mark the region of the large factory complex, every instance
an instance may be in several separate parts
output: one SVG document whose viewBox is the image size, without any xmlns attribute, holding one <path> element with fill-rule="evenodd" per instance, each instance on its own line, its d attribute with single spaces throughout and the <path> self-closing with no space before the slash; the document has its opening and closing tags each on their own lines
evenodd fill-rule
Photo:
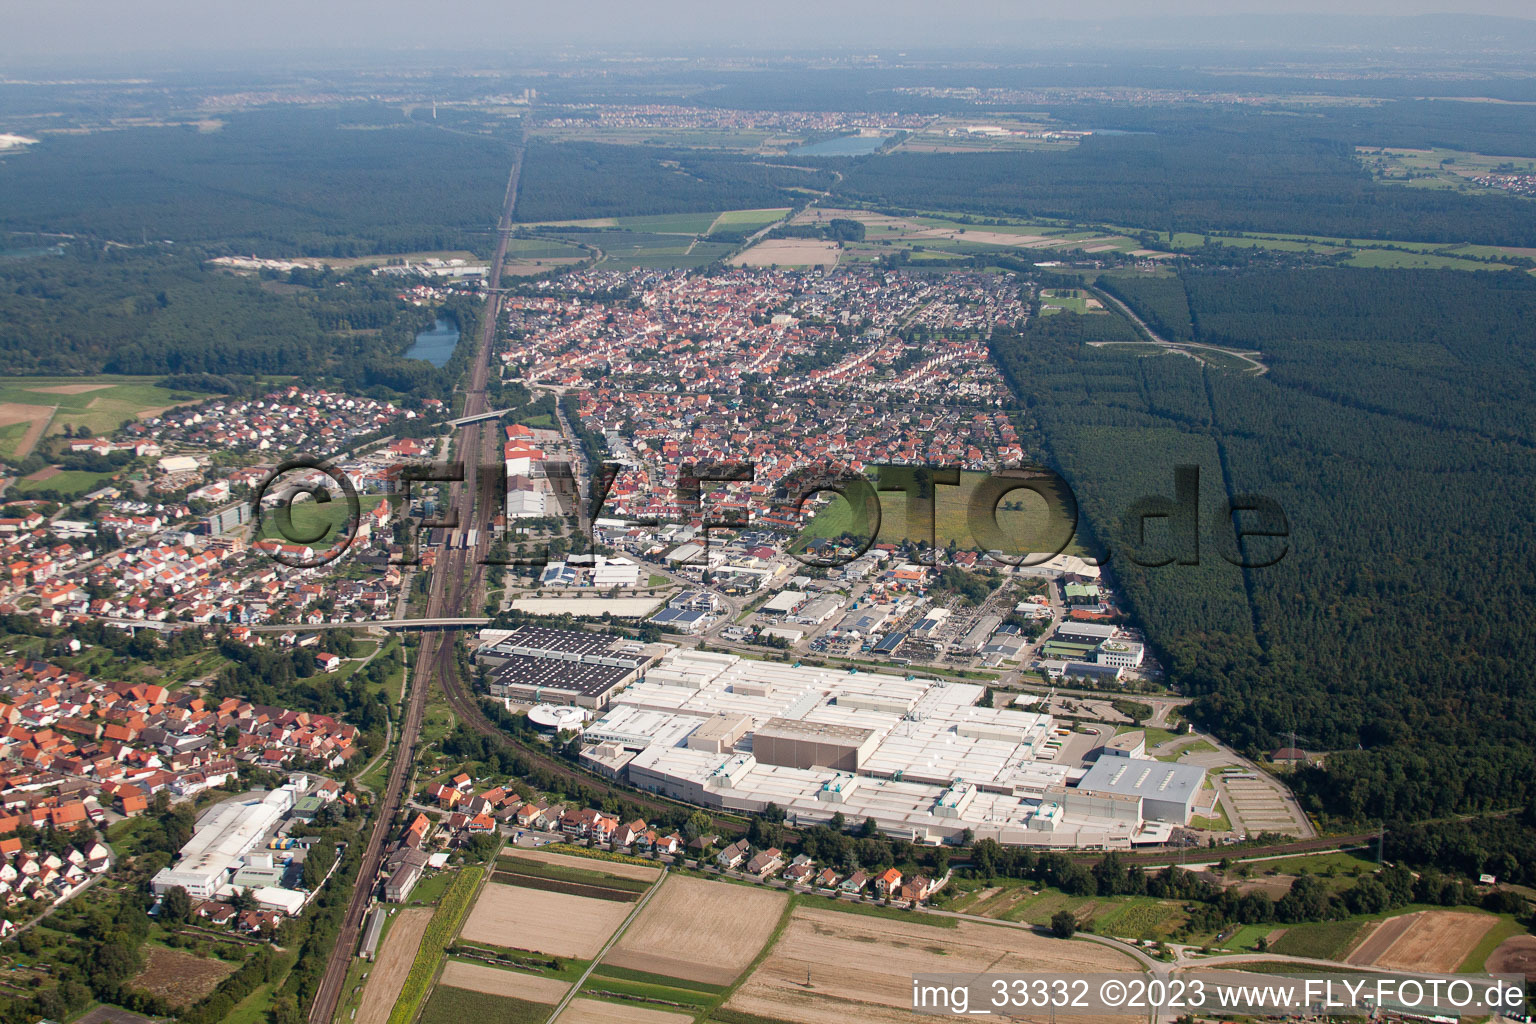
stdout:
<svg viewBox="0 0 1536 1024">
<path fill-rule="evenodd" d="M 579 703 L 602 715 L 584 728 L 583 764 L 634 786 L 702 806 L 759 813 L 773 803 L 795 823 L 825 823 L 838 814 L 850 822 L 871 818 L 887 833 L 921 842 L 957 841 L 964 832 L 1014 845 L 1120 848 L 1167 841 L 1174 827 L 1187 824 L 1206 778 L 1202 767 L 1144 759 L 1138 734 L 1117 737 L 1098 750 L 1091 764 L 1068 750 L 1079 737 L 1042 712 L 981 706 L 986 688 L 968 683 L 796 665 L 658 645 L 644 651 L 581 650 L 558 631 L 524 628 L 483 646 L 480 653 L 502 663 L 492 674 L 520 676 L 562 660 L 581 673 L 601 666 L 606 686 L 600 696 L 543 685 L 503 687 L 502 694 L 520 702 Z M 598 659 L 628 662 L 622 665 L 597 666 Z"/>
</svg>

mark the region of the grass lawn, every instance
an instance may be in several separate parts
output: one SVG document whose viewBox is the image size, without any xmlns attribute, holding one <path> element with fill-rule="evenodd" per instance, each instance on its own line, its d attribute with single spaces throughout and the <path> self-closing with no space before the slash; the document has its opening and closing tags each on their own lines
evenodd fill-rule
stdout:
<svg viewBox="0 0 1536 1024">
<path fill-rule="evenodd" d="M 516 422 L 534 429 L 544 429 L 555 430 L 559 428 L 553 416 L 548 413 L 539 413 L 516 418 Z"/>
<path fill-rule="evenodd" d="M 1281 926 L 1271 923 L 1243 925 L 1234 933 L 1219 944 L 1220 948 L 1244 951 L 1253 949 L 1259 939 L 1266 936 Z"/>
<path fill-rule="evenodd" d="M 1193 815 L 1188 826 L 1195 829 L 1204 829 L 1216 831 L 1231 831 L 1231 821 L 1219 796 L 1214 806 L 1215 814 L 1208 816 Z M 1203 784 L 1203 790 L 1210 790 L 1214 788 L 1208 775 Z"/>
<path fill-rule="evenodd" d="M 808 907 L 916 923 L 944 928 L 955 928 L 958 923 L 958 919 L 884 905 L 838 899 L 816 895 L 800 893 L 793 896 L 795 904 Z"/>
<path fill-rule="evenodd" d="M 30 430 L 30 422 L 17 422 L 0 427 L 0 456 L 12 458 L 19 458 L 21 454 L 18 449 L 22 440 Z"/>
<path fill-rule="evenodd" d="M 320 502 L 313 499 L 296 502 L 291 507 L 293 539 L 303 538 L 318 551 L 322 551 L 335 542 L 345 528 L 349 517 L 349 503 L 341 496 L 337 495 L 327 502 Z M 286 540 L 279 526 L 277 507 L 263 512 L 260 522 L 260 537 Z M 359 495 L 360 514 L 368 513 L 386 498 L 376 495 Z M 306 540 L 318 533 L 318 539 L 311 541 Z"/>
<path fill-rule="evenodd" d="M 1310 874 L 1327 877 L 1344 876 L 1352 879 L 1356 875 L 1375 871 L 1377 867 L 1375 860 L 1357 851 L 1330 851 L 1311 855 L 1303 855 L 1272 860 L 1261 860 L 1249 862 L 1256 873 L 1297 875 Z"/>
<path fill-rule="evenodd" d="M 221 1024 L 266 1024 L 272 1007 L 273 985 L 267 984 L 259 987 L 238 1003 L 230 1013 L 222 1020 Z"/>
<path fill-rule="evenodd" d="M 1523 934 L 1527 929 L 1510 915 L 1499 915 L 1500 920 L 1480 941 L 1457 968 L 1458 973 L 1482 972 L 1489 956 L 1505 940 L 1515 935 Z"/>
<path fill-rule="evenodd" d="M 116 477 L 118 473 L 97 473 L 75 470 L 63 470 L 44 479 L 31 480 L 24 477 L 17 480 L 7 492 L 10 497 L 20 497 L 46 491 L 54 491 L 67 498 L 78 497 L 110 482 Z"/>
<path fill-rule="evenodd" d="M 409 905 L 427 905 L 436 903 L 458 874 L 456 870 L 442 870 L 426 875 L 411 892 Z"/>
</svg>

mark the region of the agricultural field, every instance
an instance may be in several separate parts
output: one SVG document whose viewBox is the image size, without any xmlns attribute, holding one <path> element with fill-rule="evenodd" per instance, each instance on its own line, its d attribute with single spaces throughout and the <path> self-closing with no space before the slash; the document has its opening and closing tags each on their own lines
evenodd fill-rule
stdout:
<svg viewBox="0 0 1536 1024">
<path fill-rule="evenodd" d="M 550 1006 L 526 999 L 495 995 L 440 985 L 431 995 L 416 1024 L 463 1024 L 467 1021 L 495 1022 L 495 1024 L 544 1024 L 550 1014 Z"/>
<path fill-rule="evenodd" d="M 152 945 L 145 948 L 146 960 L 144 968 L 130 982 L 131 986 L 162 998 L 171 1006 L 179 1008 L 192 1005 L 210 993 L 223 979 L 232 974 L 238 965 L 211 958 L 202 958 L 187 952 Z"/>
<path fill-rule="evenodd" d="M 46 491 L 56 491 L 60 496 L 70 497 L 88 493 L 111 481 L 117 473 L 99 473 L 77 470 L 63 470 L 53 465 L 18 479 L 9 490 L 10 497 L 23 497 L 29 494 Z"/>
<path fill-rule="evenodd" d="M 578 858 L 562 857 L 564 863 L 524 858 L 516 855 L 504 855 L 498 859 L 492 879 L 496 883 L 624 903 L 635 903 L 651 884 L 650 880 L 605 873 L 583 866 L 571 866 L 569 862 Z"/>
<path fill-rule="evenodd" d="M 729 260 L 732 265 L 750 267 L 777 267 L 836 266 L 840 256 L 838 243 L 804 239 L 766 239 Z"/>
<path fill-rule="evenodd" d="M 1051 939 L 1027 930 L 962 921 L 949 928 L 798 906 L 772 951 L 726 1004 L 726 1009 L 773 1020 L 817 1024 L 894 1024 L 911 1020 L 912 975 L 925 972 L 966 973 L 992 972 L 1131 971 L 1136 968 L 1132 960 L 1109 948 L 1084 941 Z"/>
<path fill-rule="evenodd" d="M 571 1002 L 556 1020 L 556 1024 L 689 1024 L 695 1017 L 690 1013 L 679 1013 L 662 1010 L 582 998 L 577 998 Z"/>
<path fill-rule="evenodd" d="M 1281 954 L 1314 958 L 1342 960 L 1356 944 L 1362 930 L 1368 926 L 1357 920 L 1346 920 L 1288 926 L 1283 934 L 1270 946 L 1270 951 Z M 1352 955 L 1348 962 L 1355 962 Z"/>
<path fill-rule="evenodd" d="M 485 886 L 471 912 L 461 934 L 465 940 L 565 957 L 588 959 L 593 957 L 630 912 L 631 904 L 515 886 L 492 883 Z"/>
<path fill-rule="evenodd" d="M 439 980 L 439 985 L 499 996 L 513 995 L 534 1002 L 556 1004 L 569 987 L 565 981 L 455 960 L 451 960 L 445 965 Z"/>
<path fill-rule="evenodd" d="M 709 213 L 686 213 L 628 216 L 618 218 L 617 223 L 620 228 L 633 231 L 694 236 L 706 234 L 720 214 L 711 212 Z"/>
<path fill-rule="evenodd" d="M 411 1024 L 416 1018 L 424 1000 L 432 987 L 432 982 L 445 951 L 458 933 L 466 911 L 479 886 L 483 871 L 478 867 L 465 867 L 459 871 L 442 897 L 423 934 L 399 994 L 389 1012 L 389 1024 Z"/>
<path fill-rule="evenodd" d="M 1536 158 L 1499 156 L 1441 148 L 1415 149 L 1357 146 L 1355 152 L 1365 167 L 1386 182 L 1401 183 L 1416 187 L 1446 188 L 1477 192 L 1498 191 L 1475 185 L 1469 178 L 1495 172 L 1527 174 L 1536 173 Z"/>
<path fill-rule="evenodd" d="M 1499 920 L 1496 915 L 1462 911 L 1421 911 L 1390 918 L 1379 923 L 1351 952 L 1348 962 L 1352 964 L 1409 971 L 1444 973 L 1454 972 Z"/>
<path fill-rule="evenodd" d="M 502 862 L 513 861 L 544 864 L 552 867 L 616 878 L 653 882 L 660 874 L 660 868 L 560 853 L 539 849 L 518 849 L 505 853 L 498 859 Z"/>
<path fill-rule="evenodd" d="M 1180 902 L 1143 897 L 1085 897 L 1071 896 L 1051 887 L 1037 891 L 1025 882 L 1011 881 L 1001 884 L 978 888 L 952 901 L 945 908 L 1004 921 L 1042 925 L 1048 924 L 1053 915 L 1063 909 L 1071 912 L 1082 928 L 1091 927 L 1096 934 L 1139 940 L 1168 939 L 1188 920 Z"/>
<path fill-rule="evenodd" d="M 156 377 L 99 376 L 95 377 L 45 377 L 11 378 L 0 381 L 0 457 L 23 458 L 46 435 L 62 433 L 64 427 L 86 426 L 96 435 L 111 434 L 126 420 L 152 416 L 174 406 L 203 400 L 207 393 L 162 388 L 155 385 Z"/>
<path fill-rule="evenodd" d="M 416 908 L 399 911 L 385 935 L 368 979 L 355 1020 L 357 1024 L 386 1024 L 415 958 L 423 935 L 433 915 L 432 909 Z"/>
<path fill-rule="evenodd" d="M 724 231 L 750 233 L 767 226 L 781 219 L 791 211 L 789 207 L 751 210 L 722 211 L 711 225 L 708 234 Z"/>
<path fill-rule="evenodd" d="M 773 932 L 788 897 L 785 893 L 672 875 L 602 963 L 650 974 L 720 985 L 730 984 L 752 961 Z"/>
</svg>

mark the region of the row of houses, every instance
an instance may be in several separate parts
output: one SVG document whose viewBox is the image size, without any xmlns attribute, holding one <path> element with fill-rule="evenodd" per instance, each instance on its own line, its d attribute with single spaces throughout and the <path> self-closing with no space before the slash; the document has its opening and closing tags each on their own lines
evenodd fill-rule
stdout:
<svg viewBox="0 0 1536 1024">
<path fill-rule="evenodd" d="M 859 869 L 845 876 L 829 867 L 817 868 L 812 858 L 805 855 L 797 855 L 786 863 L 783 852 L 775 846 L 756 851 L 747 840 L 741 839 L 723 848 L 715 856 L 715 862 L 722 870 L 737 871 L 761 881 L 780 875 L 792 884 L 855 895 L 873 892 L 877 897 L 922 903 L 934 890 L 934 882 L 925 875 L 905 876 L 895 867 L 871 875 Z"/>
</svg>

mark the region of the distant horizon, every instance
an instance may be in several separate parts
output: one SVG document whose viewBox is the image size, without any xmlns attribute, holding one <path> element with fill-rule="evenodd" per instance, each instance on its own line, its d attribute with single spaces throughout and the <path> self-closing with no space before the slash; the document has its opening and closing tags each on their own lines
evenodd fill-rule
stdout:
<svg viewBox="0 0 1536 1024">
<path fill-rule="evenodd" d="M 1117 1 L 1088 15 L 1039 14 L 1024 6 L 989 1 L 939 13 L 909 0 L 877 5 L 863 0 L 826 9 L 795 0 L 768 10 L 723 14 L 693 0 L 672 0 L 640 10 L 608 0 L 589 6 L 580 22 L 563 11 L 529 14 L 511 10 L 476 12 L 476 30 L 466 34 L 463 21 L 426 15 L 418 6 L 390 0 L 365 5 L 355 0 L 303 6 L 291 0 L 275 0 L 261 8 L 212 9 L 180 0 L 150 0 L 130 6 L 93 0 L 60 0 L 55 4 L 11 10 L 0 58 L 26 68 L 108 58 L 199 62 L 233 54 L 311 58 L 413 55 L 463 59 L 596 56 L 634 57 L 875 55 L 888 60 L 908 49 L 917 53 L 968 50 L 991 57 L 1004 50 L 1031 56 L 1043 50 L 1293 49 L 1305 52 L 1350 48 L 1448 54 L 1531 52 L 1536 45 L 1536 17 L 1506 0 L 1483 0 L 1478 11 L 1455 11 L 1369 0 L 1345 11 L 1323 3 L 1244 3 L 1237 9 L 1205 0 L 1137 5 Z"/>
</svg>

